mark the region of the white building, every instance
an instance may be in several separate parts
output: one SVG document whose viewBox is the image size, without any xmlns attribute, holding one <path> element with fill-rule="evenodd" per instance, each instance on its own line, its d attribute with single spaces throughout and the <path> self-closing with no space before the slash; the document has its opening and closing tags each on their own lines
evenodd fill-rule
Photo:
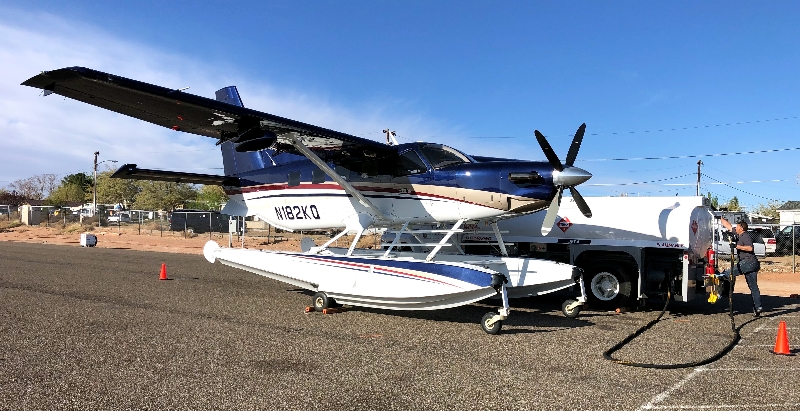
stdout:
<svg viewBox="0 0 800 411">
<path fill-rule="evenodd" d="M 796 224 L 800 224 L 800 201 L 788 201 L 777 208 L 780 216 L 780 223 L 779 223 L 781 227 L 788 226 Z"/>
</svg>

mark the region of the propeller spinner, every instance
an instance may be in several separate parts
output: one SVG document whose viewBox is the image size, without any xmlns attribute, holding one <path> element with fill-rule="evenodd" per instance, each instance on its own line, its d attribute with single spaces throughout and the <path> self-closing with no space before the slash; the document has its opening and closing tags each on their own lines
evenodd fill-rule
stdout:
<svg viewBox="0 0 800 411">
<path fill-rule="evenodd" d="M 572 166 L 577 156 L 585 132 L 586 126 L 584 122 L 578 129 L 574 137 L 566 158 L 566 164 L 562 164 L 552 148 L 544 136 L 537 130 L 535 130 L 535 136 L 549 162 L 554 169 L 553 176 L 553 183 L 557 187 L 557 191 L 546 213 L 541 230 L 543 236 L 548 235 L 551 230 L 558 212 L 563 191 L 564 188 L 568 188 L 580 211 L 587 217 L 591 217 L 592 213 L 588 205 L 575 187 L 591 178 L 592 174 L 580 168 Z"/>
</svg>

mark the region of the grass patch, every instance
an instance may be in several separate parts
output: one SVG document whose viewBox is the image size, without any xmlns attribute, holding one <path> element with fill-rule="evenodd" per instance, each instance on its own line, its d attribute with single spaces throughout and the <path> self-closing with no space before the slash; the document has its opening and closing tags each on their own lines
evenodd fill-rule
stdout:
<svg viewBox="0 0 800 411">
<path fill-rule="evenodd" d="M 9 230 L 17 227 L 22 226 L 22 223 L 17 220 L 12 220 L 10 221 L 0 221 L 0 232 L 8 231 Z"/>
<path fill-rule="evenodd" d="M 68 234 L 88 232 L 93 231 L 95 227 L 89 224 L 82 224 L 77 222 L 75 223 L 70 223 L 65 226 L 60 230 L 62 234 Z"/>
</svg>

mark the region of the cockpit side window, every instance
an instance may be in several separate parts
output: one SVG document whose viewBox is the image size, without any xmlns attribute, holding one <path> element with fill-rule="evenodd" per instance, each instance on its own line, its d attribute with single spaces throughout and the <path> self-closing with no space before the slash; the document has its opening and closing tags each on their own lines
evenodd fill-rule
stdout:
<svg viewBox="0 0 800 411">
<path fill-rule="evenodd" d="M 407 150 L 399 155 L 394 176 L 405 176 L 423 173 L 427 171 L 427 167 L 418 154 L 413 150 Z"/>
<path fill-rule="evenodd" d="M 456 150 L 446 146 L 433 144 L 424 144 L 419 147 L 422 153 L 432 166 L 434 169 L 438 169 L 457 164 L 468 163 L 472 162 L 466 156 Z"/>
</svg>

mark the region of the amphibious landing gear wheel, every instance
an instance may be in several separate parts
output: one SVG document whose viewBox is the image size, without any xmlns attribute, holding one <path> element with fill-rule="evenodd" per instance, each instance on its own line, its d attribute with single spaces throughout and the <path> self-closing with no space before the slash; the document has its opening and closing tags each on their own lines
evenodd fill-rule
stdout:
<svg viewBox="0 0 800 411">
<path fill-rule="evenodd" d="M 498 334 L 500 332 L 502 325 L 501 321 L 495 321 L 492 325 L 488 325 L 489 320 L 491 320 L 497 313 L 493 312 L 489 312 L 484 315 L 481 320 L 481 327 L 487 334 L 494 335 Z"/>
<path fill-rule="evenodd" d="M 335 301 L 322 292 L 319 292 L 314 295 L 313 300 L 313 306 L 315 311 L 321 312 L 325 309 L 329 308 L 333 308 L 335 305 Z"/>
<path fill-rule="evenodd" d="M 581 305 L 577 305 L 571 309 L 567 308 L 578 301 L 570 299 L 564 302 L 561 307 L 564 316 L 570 318 L 575 318 L 579 316 L 581 309 Z"/>
</svg>

